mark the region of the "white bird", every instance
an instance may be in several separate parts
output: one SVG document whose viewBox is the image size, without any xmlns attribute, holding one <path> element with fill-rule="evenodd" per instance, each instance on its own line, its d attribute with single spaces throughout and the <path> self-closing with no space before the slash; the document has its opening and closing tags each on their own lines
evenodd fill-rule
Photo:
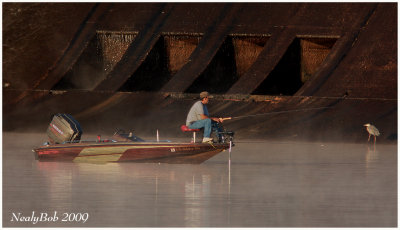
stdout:
<svg viewBox="0 0 400 230">
<path fill-rule="evenodd" d="M 368 142 L 370 141 L 370 136 L 373 135 L 374 137 L 374 145 L 376 141 L 376 136 L 379 136 L 380 134 L 379 130 L 373 125 L 372 125 L 368 123 L 363 125 L 365 126 L 368 133 L 369 133 Z"/>
</svg>

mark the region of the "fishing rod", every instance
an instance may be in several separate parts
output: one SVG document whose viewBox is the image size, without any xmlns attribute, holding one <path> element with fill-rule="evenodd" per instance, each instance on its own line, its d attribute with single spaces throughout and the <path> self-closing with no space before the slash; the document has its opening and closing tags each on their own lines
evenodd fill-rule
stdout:
<svg viewBox="0 0 400 230">
<path fill-rule="evenodd" d="M 318 107 L 316 108 L 299 109 L 291 110 L 281 111 L 271 112 L 259 114 L 245 115 L 232 117 L 222 118 L 221 117 L 222 121 L 227 120 L 233 119 L 237 119 L 249 117 L 260 116 L 274 114 L 286 113 L 295 112 L 310 110 L 313 110 L 326 109 L 331 107 Z"/>
</svg>

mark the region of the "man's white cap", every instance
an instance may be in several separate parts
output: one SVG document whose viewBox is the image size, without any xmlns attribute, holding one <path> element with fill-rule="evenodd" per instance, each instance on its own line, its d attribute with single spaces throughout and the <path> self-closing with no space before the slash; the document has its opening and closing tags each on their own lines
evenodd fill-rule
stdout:
<svg viewBox="0 0 400 230">
<path fill-rule="evenodd" d="M 200 93 L 200 98 L 202 99 L 206 97 L 213 98 L 213 96 L 209 95 L 210 94 L 206 91 L 204 91 Z"/>
</svg>

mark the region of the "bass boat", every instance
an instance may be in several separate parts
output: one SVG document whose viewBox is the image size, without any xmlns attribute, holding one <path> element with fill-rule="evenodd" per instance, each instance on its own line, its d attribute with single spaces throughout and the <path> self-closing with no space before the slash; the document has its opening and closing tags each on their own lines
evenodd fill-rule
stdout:
<svg viewBox="0 0 400 230">
<path fill-rule="evenodd" d="M 233 132 L 227 132 L 227 131 L 216 133 L 217 141 L 208 143 L 197 143 L 195 137 L 196 132 L 201 130 L 192 130 L 183 125 L 181 127 L 182 132 L 192 132 L 193 136 L 192 140 L 186 143 L 163 141 L 146 141 L 136 136 L 131 132 L 118 131 L 109 139 L 101 140 L 100 135 L 95 141 L 81 141 L 82 130 L 78 122 L 69 115 L 65 114 L 56 114 L 50 124 L 47 130 L 49 141 L 39 147 L 34 149 L 35 158 L 40 161 L 60 161 L 83 162 L 131 162 L 154 163 L 180 163 L 199 164 L 214 156 L 222 151 L 229 149 L 233 146 Z"/>
</svg>

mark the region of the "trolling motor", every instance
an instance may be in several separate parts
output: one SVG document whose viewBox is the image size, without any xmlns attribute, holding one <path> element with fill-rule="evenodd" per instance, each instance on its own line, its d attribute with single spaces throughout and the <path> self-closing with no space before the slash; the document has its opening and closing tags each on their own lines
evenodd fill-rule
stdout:
<svg viewBox="0 0 400 230">
<path fill-rule="evenodd" d="M 234 134 L 234 132 L 232 131 L 228 131 L 223 127 L 219 123 L 219 127 L 215 129 L 215 136 L 218 138 L 217 143 L 226 143 L 233 142 Z"/>
<path fill-rule="evenodd" d="M 221 136 L 218 139 L 218 143 L 229 143 L 231 140 L 233 143 L 234 136 L 234 132 L 232 131 L 222 131 L 224 132 L 219 132 L 216 134 Z"/>
</svg>

